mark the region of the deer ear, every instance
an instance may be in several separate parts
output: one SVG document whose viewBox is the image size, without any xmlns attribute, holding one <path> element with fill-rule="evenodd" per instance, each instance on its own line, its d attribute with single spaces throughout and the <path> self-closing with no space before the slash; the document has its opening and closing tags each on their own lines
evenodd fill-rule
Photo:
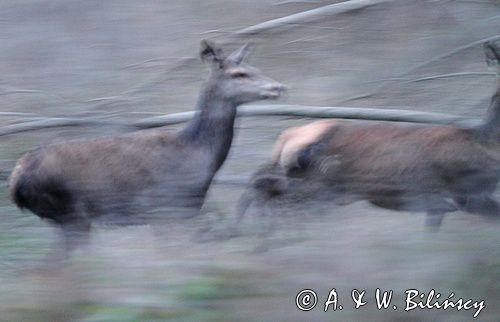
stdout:
<svg viewBox="0 0 500 322">
<path fill-rule="evenodd" d="M 250 50 L 249 49 L 250 45 L 248 43 L 246 44 L 235 51 L 229 55 L 226 59 L 228 61 L 237 65 L 241 63 L 249 53 Z"/>
<path fill-rule="evenodd" d="M 222 50 L 213 43 L 207 40 L 202 40 L 200 46 L 200 57 L 202 61 L 214 64 L 221 64 L 224 60 L 222 56 Z"/>
</svg>

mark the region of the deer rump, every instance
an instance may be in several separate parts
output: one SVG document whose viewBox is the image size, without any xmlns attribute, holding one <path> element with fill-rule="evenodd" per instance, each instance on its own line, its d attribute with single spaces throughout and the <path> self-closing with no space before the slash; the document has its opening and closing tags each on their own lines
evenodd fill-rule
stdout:
<svg viewBox="0 0 500 322">
<path fill-rule="evenodd" d="M 389 209 L 403 210 L 447 212 L 470 206 L 477 200 L 492 194 L 497 184 L 499 171 L 499 155 L 484 144 L 478 144 L 478 133 L 472 129 L 464 129 L 448 126 L 412 124 L 377 121 L 351 121 L 329 120 L 331 126 L 325 127 L 325 120 L 310 124 L 307 132 L 316 125 L 322 127 L 321 134 L 317 139 L 297 149 L 287 147 L 287 142 L 278 142 L 282 152 L 276 151 L 275 161 L 284 172 L 288 180 L 287 191 L 342 202 L 360 200 L 367 200 L 377 206 Z M 288 139 L 292 147 L 298 141 L 292 136 L 284 136 L 284 140 Z M 300 136 L 300 127 L 295 133 Z"/>
</svg>

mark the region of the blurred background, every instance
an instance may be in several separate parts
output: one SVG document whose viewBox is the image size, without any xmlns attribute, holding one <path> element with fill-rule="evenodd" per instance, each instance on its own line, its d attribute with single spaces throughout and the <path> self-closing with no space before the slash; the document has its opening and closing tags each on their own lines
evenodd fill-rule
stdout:
<svg viewBox="0 0 500 322">
<path fill-rule="evenodd" d="M 39 118 L 100 116 L 119 125 L 151 116 L 191 110 L 208 71 L 197 57 L 201 38 L 221 42 L 227 53 L 249 40 L 257 44 L 249 63 L 291 87 L 290 93 L 276 104 L 393 108 L 483 117 L 496 84 L 496 75 L 486 67 L 481 41 L 500 38 L 500 2 L 495 0 L 386 1 L 336 15 L 320 15 L 311 21 L 288 24 L 253 35 L 237 35 L 240 30 L 270 20 L 340 2 L 319 0 L 151 1 L 2 0 L 0 6 L 0 128 Z M 194 237 L 200 220 L 166 228 L 162 238 L 155 237 L 148 226 L 94 229 L 91 248 L 76 253 L 65 267 L 53 272 L 33 270 L 58 243 L 55 229 L 28 212 L 22 213 L 7 199 L 6 179 L 17 158 L 32 147 L 61 139 L 123 133 L 127 129 L 118 125 L 52 128 L 0 136 L 0 321 L 470 321 L 474 311 L 440 310 L 377 310 L 373 302 L 375 289 L 394 290 L 395 302 L 404 303 L 404 290 L 413 288 L 427 292 L 433 288 L 446 296 L 453 291 L 457 297 L 485 300 L 486 307 L 476 320 L 498 322 L 500 294 L 500 226 L 461 212 L 448 214 L 438 235 L 424 230 L 424 214 L 381 210 L 362 202 L 325 211 L 318 204 L 279 220 L 279 229 L 264 240 L 254 233 L 255 218 L 247 218 L 245 236 L 223 241 L 201 242 Z M 283 129 L 312 121 L 308 119 L 277 117 L 247 117 L 238 121 L 238 134 L 230 154 L 219 176 L 247 176 L 269 158 L 273 143 Z M 215 224 L 229 221 L 243 185 L 213 184 L 204 213 Z M 302 313 L 295 306 L 295 295 L 304 288 L 316 289 L 320 302 L 314 310 Z M 331 288 L 336 288 L 345 310 L 323 313 L 323 304 Z M 353 309 L 350 294 L 353 289 L 367 290 L 369 305 L 359 310 Z"/>
</svg>

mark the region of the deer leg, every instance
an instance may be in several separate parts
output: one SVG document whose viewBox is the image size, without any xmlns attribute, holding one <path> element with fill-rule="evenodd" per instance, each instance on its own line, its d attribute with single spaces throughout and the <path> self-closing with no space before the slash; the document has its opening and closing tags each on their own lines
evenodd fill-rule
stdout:
<svg viewBox="0 0 500 322">
<path fill-rule="evenodd" d="M 65 262 L 69 259 L 72 253 L 78 248 L 84 245 L 89 241 L 90 225 L 89 221 L 75 221 L 73 222 L 59 223 L 59 232 L 61 236 L 62 245 L 60 245 L 50 252 L 46 258 L 34 268 L 34 272 L 39 273 L 56 273 L 65 266 Z"/>
<path fill-rule="evenodd" d="M 237 205 L 235 222 L 232 227 L 233 231 L 237 231 L 238 227 L 240 226 L 246 212 L 251 205 L 255 202 L 258 206 L 259 216 L 264 214 L 268 211 L 265 210 L 270 202 L 281 195 L 285 192 L 288 181 L 287 177 L 281 174 L 265 173 L 257 175 L 252 178 L 250 183 L 240 198 Z"/>
<path fill-rule="evenodd" d="M 212 202 L 208 201 L 202 208 L 203 215 L 201 218 L 201 225 L 197 230 L 193 239 L 195 242 L 211 242 L 236 237 L 238 236 L 238 230 L 239 222 L 243 219 L 236 220 L 229 218 L 229 223 L 224 223 L 227 219 L 222 209 Z M 245 210 L 242 211 L 244 215 Z"/>
<path fill-rule="evenodd" d="M 470 213 L 477 214 L 487 217 L 492 218 L 500 218 L 500 204 L 489 195 L 478 195 L 474 196 L 462 196 L 455 198 L 455 200 L 461 209 Z"/>
<path fill-rule="evenodd" d="M 245 190 L 239 199 L 236 206 L 236 214 L 234 220 L 228 225 L 227 232 L 224 236 L 227 238 L 231 238 L 236 237 L 241 235 L 240 228 L 243 221 L 245 215 L 249 208 L 254 202 L 256 197 L 256 193 L 253 188 L 246 188 Z"/>
<path fill-rule="evenodd" d="M 256 196 L 256 192 L 252 189 L 246 189 L 242 195 L 239 199 L 236 208 L 236 216 L 235 220 L 234 227 L 235 228 L 239 227 L 243 221 L 245 215 L 248 209 L 252 204 L 255 200 Z"/>
<path fill-rule="evenodd" d="M 224 218 L 224 214 L 222 209 L 214 202 L 208 199 L 203 206 L 200 211 L 201 217 L 200 215 L 199 222 L 200 220 L 199 226 L 196 231 L 194 239 L 197 239 L 199 235 L 212 234 L 216 232 L 218 224 L 219 223 L 223 222 Z"/>
<path fill-rule="evenodd" d="M 276 217 L 274 212 L 270 207 L 268 202 L 260 207 L 259 208 L 259 214 L 261 219 L 259 225 L 260 226 L 259 231 L 259 236 L 264 238 L 270 236 L 275 229 L 276 227 Z"/>
<path fill-rule="evenodd" d="M 442 197 L 433 195 L 423 196 L 427 203 L 426 208 L 427 206 L 427 215 L 425 223 L 425 226 L 432 230 L 437 232 L 442 224 L 445 214 L 449 212 L 456 211 L 457 207 L 452 203 Z"/>
<path fill-rule="evenodd" d="M 427 216 L 425 222 L 425 226 L 431 230 L 437 232 L 440 228 L 442 224 L 442 222 L 444 218 L 445 212 L 441 210 L 430 210 L 427 212 Z"/>
<path fill-rule="evenodd" d="M 90 230 L 91 226 L 87 220 L 75 220 L 75 221 L 62 224 L 61 227 L 62 236 L 64 244 L 64 251 L 66 256 L 70 255 L 73 252 L 78 248 L 87 245 L 89 241 Z"/>
<path fill-rule="evenodd" d="M 274 215 L 270 208 L 268 204 L 260 205 L 258 207 L 259 222 L 257 235 L 259 239 L 258 243 L 253 252 L 258 253 L 264 252 L 268 250 L 270 243 L 268 238 L 270 237 L 275 228 L 275 221 Z"/>
</svg>

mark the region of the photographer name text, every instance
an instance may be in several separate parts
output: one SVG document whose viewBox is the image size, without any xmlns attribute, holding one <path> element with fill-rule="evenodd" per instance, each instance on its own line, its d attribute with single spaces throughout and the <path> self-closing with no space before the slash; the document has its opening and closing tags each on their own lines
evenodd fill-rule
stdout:
<svg viewBox="0 0 500 322">
<path fill-rule="evenodd" d="M 400 303 L 393 303 L 393 290 L 383 291 L 377 288 L 371 298 L 365 290 L 352 289 L 350 296 L 350 300 L 353 304 L 353 309 L 360 309 L 371 303 L 379 310 L 398 310 L 400 306 L 407 312 L 415 310 L 444 310 L 471 311 L 473 318 L 476 318 L 486 306 L 485 301 L 481 300 L 466 299 L 457 297 L 453 291 L 446 296 L 432 289 L 427 292 L 422 292 L 416 289 L 409 289 L 404 291 L 405 299 Z M 309 289 L 304 289 L 297 294 L 295 298 L 295 303 L 298 309 L 302 311 L 309 311 L 313 309 L 317 306 L 319 301 L 317 293 L 313 290 Z M 325 297 L 325 301 L 321 302 L 324 311 L 333 311 L 342 310 L 345 308 L 340 302 L 339 295 L 334 287 Z"/>
</svg>

